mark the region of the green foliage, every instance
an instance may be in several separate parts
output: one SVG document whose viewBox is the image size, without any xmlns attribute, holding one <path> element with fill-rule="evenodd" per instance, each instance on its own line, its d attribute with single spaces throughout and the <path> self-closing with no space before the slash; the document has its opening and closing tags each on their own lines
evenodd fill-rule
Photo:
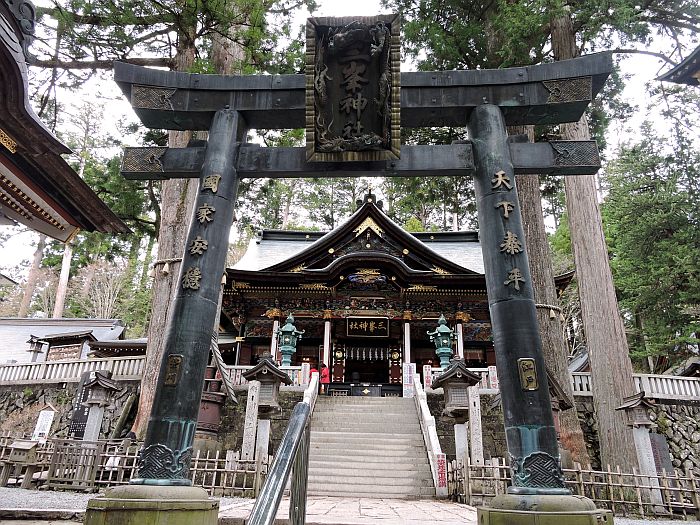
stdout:
<svg viewBox="0 0 700 525">
<path fill-rule="evenodd" d="M 698 181 L 700 161 L 696 137 L 692 131 L 697 125 L 697 112 L 688 108 L 689 97 L 694 98 L 697 108 L 698 97 L 687 90 L 677 90 L 681 98 L 665 97 L 661 100 L 679 123 L 669 137 L 661 137 L 659 128 L 648 121 L 642 128 L 639 142 L 623 147 L 616 158 L 606 169 L 609 194 L 602 209 L 611 253 L 611 263 L 621 307 L 628 312 L 626 316 L 632 336 L 629 342 L 634 356 L 665 355 L 677 360 L 697 351 L 700 333 L 700 320 L 688 312 L 688 305 L 697 304 L 700 294 L 700 185 Z"/>
</svg>

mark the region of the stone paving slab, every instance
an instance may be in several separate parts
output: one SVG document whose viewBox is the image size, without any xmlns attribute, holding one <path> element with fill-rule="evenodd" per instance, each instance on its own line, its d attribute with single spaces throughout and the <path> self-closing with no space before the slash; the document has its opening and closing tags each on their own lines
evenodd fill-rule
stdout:
<svg viewBox="0 0 700 525">
<path fill-rule="evenodd" d="M 314 497 L 310 496 L 307 501 L 307 516 L 306 521 L 308 525 L 368 525 L 372 524 L 391 525 L 416 525 L 429 523 L 439 525 L 476 525 L 476 508 L 447 501 L 352 498 Z M 249 514 L 253 504 L 253 500 L 240 500 L 227 504 L 226 500 L 221 500 L 219 525 L 242 525 Z M 277 516 L 276 523 L 286 523 L 289 511 L 289 500 L 284 498 Z"/>
</svg>

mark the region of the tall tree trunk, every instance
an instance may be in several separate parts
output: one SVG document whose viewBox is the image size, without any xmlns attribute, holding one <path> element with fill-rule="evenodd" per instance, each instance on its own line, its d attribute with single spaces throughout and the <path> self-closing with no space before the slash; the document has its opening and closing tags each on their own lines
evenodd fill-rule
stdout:
<svg viewBox="0 0 700 525">
<path fill-rule="evenodd" d="M 559 306 L 555 285 L 550 249 L 545 228 L 539 179 L 539 175 L 521 175 L 516 177 L 518 195 L 532 280 L 535 302 L 539 305 Z M 550 309 L 537 307 L 537 316 L 543 351 L 547 367 L 572 402 L 574 398 L 570 374 L 568 368 L 568 350 L 563 334 L 559 312 L 552 318 Z M 574 408 L 560 412 L 560 445 L 570 454 L 570 459 L 585 465 L 590 462 L 576 409 Z M 534 142 L 534 126 L 515 126 L 507 128 L 510 134 L 526 134 L 530 142 Z"/>
<path fill-rule="evenodd" d="M 52 318 L 62 318 L 67 294 L 68 282 L 70 271 L 70 267 L 73 251 L 73 247 L 71 243 L 67 242 L 64 247 L 61 271 L 57 287 L 55 303 Z"/>
<path fill-rule="evenodd" d="M 158 254 L 154 272 L 151 313 L 147 335 L 148 339 L 146 363 L 142 380 L 137 415 L 131 428 L 140 440 L 144 437 L 153 402 L 162 358 L 165 350 L 164 345 L 165 328 L 170 320 L 171 304 L 176 292 L 181 260 L 185 247 L 185 242 L 198 185 L 198 179 L 172 179 L 163 182 L 161 194 L 161 214 L 158 235 Z M 175 61 L 177 71 L 186 71 L 194 64 L 195 56 L 194 38 L 181 36 L 181 40 L 185 45 L 179 49 Z M 169 147 L 174 148 L 186 147 L 191 137 L 191 132 L 169 132 Z M 169 269 L 166 275 L 163 271 L 167 260 Z"/>
<path fill-rule="evenodd" d="M 631 472 L 632 467 L 639 468 L 631 429 L 627 426 L 625 412 L 614 410 L 621 405 L 624 397 L 635 393 L 631 365 L 624 327 L 619 311 L 611 274 L 598 200 L 595 175 L 565 177 L 565 190 L 574 259 L 578 279 L 582 318 L 586 338 L 592 378 L 593 402 L 598 424 L 599 444 L 602 464 L 618 465 L 626 472 Z M 572 21 L 566 13 L 552 20 L 552 44 L 555 60 L 571 59 L 578 55 Z M 578 123 L 561 124 L 561 137 L 566 140 L 590 140 L 590 134 L 585 114 Z"/>
<path fill-rule="evenodd" d="M 18 312 L 18 318 L 26 317 L 32 300 L 38 279 L 40 270 L 40 266 L 46 242 L 46 236 L 41 233 L 33 256 L 32 265 L 29 272 L 27 282 L 25 286 L 23 295 Z"/>
</svg>

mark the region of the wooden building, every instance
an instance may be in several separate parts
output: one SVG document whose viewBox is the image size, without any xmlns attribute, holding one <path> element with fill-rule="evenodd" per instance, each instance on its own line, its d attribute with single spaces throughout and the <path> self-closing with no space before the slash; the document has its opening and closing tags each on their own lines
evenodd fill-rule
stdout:
<svg viewBox="0 0 700 525">
<path fill-rule="evenodd" d="M 71 150 L 59 141 L 35 114 L 29 102 L 27 66 L 28 48 L 33 38 L 35 19 L 34 7 L 30 1 L 0 0 L 0 225 L 20 223 L 38 232 L 64 242 L 68 241 L 81 230 L 111 233 L 128 233 L 128 228 L 97 196 L 62 157 Z"/>
<path fill-rule="evenodd" d="M 228 330 L 242 337 L 235 356 L 226 359 L 241 365 L 254 364 L 263 353 L 271 351 L 279 361 L 279 352 L 273 335 L 290 313 L 294 316 L 296 327 L 304 332 L 292 361 L 293 366 L 307 361 L 314 367 L 324 363 L 331 369 L 332 388 L 350 391 L 349 384 L 364 383 L 380 385 L 384 396 L 400 391 L 403 363 L 415 363 L 419 374 L 426 363 L 438 367 L 439 361 L 427 333 L 435 329 L 439 316 L 444 314 L 455 333 L 455 355 L 463 357 L 469 367 L 485 367 L 495 363 L 480 244 L 476 232 L 440 232 L 408 233 L 387 217 L 371 193 L 347 222 L 330 232 L 264 230 L 254 238 L 242 259 L 228 271 L 222 311 L 222 322 Z M 558 279 L 559 286 L 565 286 L 570 276 Z"/>
</svg>

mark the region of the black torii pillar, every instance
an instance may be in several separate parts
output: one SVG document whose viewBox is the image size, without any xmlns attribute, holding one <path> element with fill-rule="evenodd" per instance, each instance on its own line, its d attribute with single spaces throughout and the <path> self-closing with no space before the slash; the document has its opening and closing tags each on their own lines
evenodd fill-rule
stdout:
<svg viewBox="0 0 700 525">
<path fill-rule="evenodd" d="M 506 494 L 495 498 L 489 507 L 477 509 L 479 525 L 513 524 L 532 525 L 544 523 L 543 516 L 570 525 L 594 525 L 602 514 L 612 523 L 612 513 L 596 509 L 592 500 L 572 496 L 565 486 L 560 461 L 529 267 L 513 169 L 504 118 L 498 106 L 484 104 L 475 108 L 469 117 L 468 126 L 473 148 L 476 173 L 474 179 L 487 289 L 508 452 L 510 456 L 512 483 Z"/>
<path fill-rule="evenodd" d="M 138 475 L 128 485 L 107 490 L 104 498 L 90 499 L 85 520 L 86 525 L 177 525 L 181 524 L 214 525 L 218 522 L 218 500 L 209 499 L 205 489 L 192 487 L 189 472 L 195 431 L 212 337 L 213 321 L 216 317 L 222 278 L 224 274 L 230 228 L 232 223 L 238 183 L 236 166 L 239 144 L 237 140 L 242 124 L 240 115 L 235 110 L 225 109 L 216 112 L 212 121 L 199 183 L 199 189 L 192 217 L 180 271 L 178 291 L 173 303 L 173 313 L 166 328 L 165 349 L 144 444 L 138 459 Z"/>
</svg>

